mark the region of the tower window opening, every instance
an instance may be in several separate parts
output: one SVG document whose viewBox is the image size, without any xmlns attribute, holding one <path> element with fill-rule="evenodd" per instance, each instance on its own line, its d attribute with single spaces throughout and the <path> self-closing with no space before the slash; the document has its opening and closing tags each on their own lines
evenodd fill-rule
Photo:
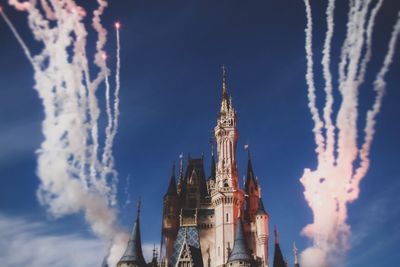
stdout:
<svg viewBox="0 0 400 267">
<path fill-rule="evenodd" d="M 229 220 L 229 216 L 227 212 L 226 217 L 226 222 L 230 221 Z"/>
</svg>

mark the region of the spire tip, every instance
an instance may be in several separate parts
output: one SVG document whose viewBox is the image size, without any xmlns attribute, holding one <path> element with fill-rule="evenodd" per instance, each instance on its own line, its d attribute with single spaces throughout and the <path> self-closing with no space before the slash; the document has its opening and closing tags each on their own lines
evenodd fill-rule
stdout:
<svg viewBox="0 0 400 267">
<path fill-rule="evenodd" d="M 277 227 L 275 225 L 274 227 L 274 232 L 275 240 L 275 244 L 279 244 L 278 233 Z"/>
</svg>

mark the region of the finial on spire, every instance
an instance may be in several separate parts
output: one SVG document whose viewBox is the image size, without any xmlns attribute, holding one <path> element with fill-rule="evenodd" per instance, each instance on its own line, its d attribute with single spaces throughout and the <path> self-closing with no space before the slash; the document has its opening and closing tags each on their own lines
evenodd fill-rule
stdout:
<svg viewBox="0 0 400 267">
<path fill-rule="evenodd" d="M 275 225 L 274 230 L 275 244 L 279 244 L 278 233 L 277 227 Z"/>
<path fill-rule="evenodd" d="M 156 258 L 157 258 L 157 252 L 155 242 L 153 245 L 153 259 Z"/>
<path fill-rule="evenodd" d="M 228 96 L 227 89 L 226 74 L 226 70 L 225 65 L 222 65 L 222 72 L 223 76 L 222 85 L 222 95 L 221 108 L 221 112 L 227 112 L 228 110 Z"/>
<path fill-rule="evenodd" d="M 139 197 L 137 204 L 137 221 L 139 219 L 141 204 L 141 198 Z"/>
<path fill-rule="evenodd" d="M 176 170 L 175 167 L 175 161 L 173 161 L 172 174 L 173 177 L 175 177 Z"/>
<path fill-rule="evenodd" d="M 221 65 L 223 66 L 220 68 L 222 68 L 223 76 L 223 84 L 227 83 L 226 82 L 226 69 L 225 65 Z"/>
<path fill-rule="evenodd" d="M 249 144 L 245 144 L 244 147 L 244 148 L 247 152 L 248 156 L 248 160 L 251 160 L 250 153 Z"/>
</svg>

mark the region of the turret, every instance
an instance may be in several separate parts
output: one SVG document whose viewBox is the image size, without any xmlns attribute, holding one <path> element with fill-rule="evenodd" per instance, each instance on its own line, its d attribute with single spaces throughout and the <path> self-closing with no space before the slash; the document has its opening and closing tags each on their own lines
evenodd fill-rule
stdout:
<svg viewBox="0 0 400 267">
<path fill-rule="evenodd" d="M 236 157 L 236 150 L 238 135 L 236 124 L 236 114 L 231 99 L 228 103 L 228 97 L 226 75 L 226 71 L 223 66 L 222 96 L 221 107 L 217 120 L 217 124 L 214 129 L 214 133 L 216 141 L 218 158 L 216 166 L 216 179 L 215 188 L 211 194 L 211 198 L 215 213 L 215 245 L 214 249 L 215 261 L 215 266 L 217 267 L 225 265 L 228 259 L 228 252 L 234 242 L 235 228 L 238 216 L 243 207 L 244 195 L 238 185 L 238 177 Z"/>
<path fill-rule="evenodd" d="M 237 221 L 236 230 L 233 248 L 229 256 L 228 263 L 227 261 L 227 266 L 237 267 L 241 266 L 246 267 L 251 267 L 255 266 L 255 262 L 250 252 L 246 239 L 244 232 L 242 219 L 239 217 Z"/>
<path fill-rule="evenodd" d="M 119 261 L 116 267 L 145 267 L 146 265 L 143 255 L 142 250 L 141 244 L 140 227 L 140 202 L 138 202 L 137 209 L 137 213 L 136 218 L 131 235 L 129 239 L 127 247 L 123 255 Z"/>
<path fill-rule="evenodd" d="M 269 233 L 268 226 L 269 220 L 268 215 L 264 208 L 264 205 L 261 197 L 259 199 L 258 207 L 255 218 L 256 222 L 256 248 L 257 256 L 261 258 L 262 267 L 263 266 L 268 266 L 268 245 Z"/>
<path fill-rule="evenodd" d="M 227 84 L 225 67 L 223 67 L 223 76 L 221 108 L 217 121 L 217 124 L 214 130 L 217 145 L 218 157 L 218 161 L 216 175 L 217 188 L 232 188 L 236 189 L 238 187 L 237 174 L 236 149 L 238 136 L 238 134 L 236 127 L 236 113 L 232 105 L 232 101 L 228 102 Z"/>
</svg>

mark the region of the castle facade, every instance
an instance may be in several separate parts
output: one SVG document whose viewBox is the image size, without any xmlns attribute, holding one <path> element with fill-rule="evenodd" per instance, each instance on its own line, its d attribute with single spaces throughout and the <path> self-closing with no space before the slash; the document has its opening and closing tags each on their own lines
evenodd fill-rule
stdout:
<svg viewBox="0 0 400 267">
<path fill-rule="evenodd" d="M 163 198 L 163 210 L 160 255 L 158 262 L 157 255 L 153 255 L 153 261 L 146 265 L 153 265 L 167 267 L 267 267 L 287 267 L 280 250 L 276 233 L 275 244 L 274 262 L 270 266 L 269 253 L 269 215 L 265 210 L 261 196 L 261 188 L 257 178 L 254 173 L 250 153 L 248 148 L 247 172 L 243 189 L 239 185 L 236 153 L 238 136 L 236 111 L 228 94 L 225 68 L 223 70 L 222 93 L 221 103 L 214 132 L 215 141 L 217 150 L 217 158 L 212 154 L 210 175 L 206 176 L 203 157 L 199 158 L 193 158 L 189 157 L 184 171 L 182 157 L 180 162 L 177 180 L 174 166 L 167 191 Z M 139 212 L 125 252 L 117 267 L 146 267 L 141 248 L 139 220 Z"/>
</svg>

